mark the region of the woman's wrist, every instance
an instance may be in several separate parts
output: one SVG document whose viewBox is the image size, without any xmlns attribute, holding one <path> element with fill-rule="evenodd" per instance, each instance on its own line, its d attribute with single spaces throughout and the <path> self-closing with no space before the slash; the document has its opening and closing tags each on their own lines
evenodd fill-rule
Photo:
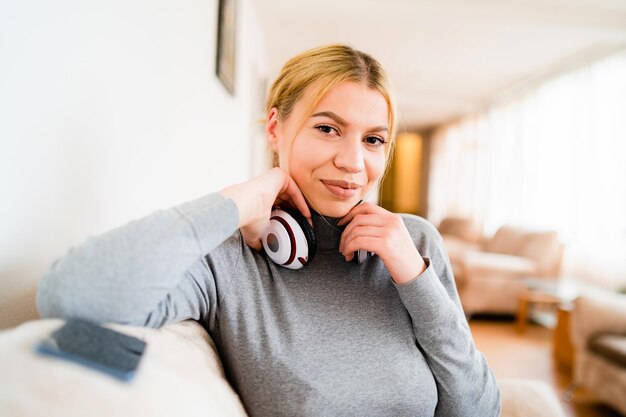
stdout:
<svg viewBox="0 0 626 417">
<path fill-rule="evenodd" d="M 263 206 L 260 196 L 254 193 L 249 192 L 249 190 L 246 190 L 245 183 L 228 186 L 218 192 L 224 197 L 233 200 L 238 210 L 238 228 L 244 227 L 256 218 L 258 214 L 257 211 Z"/>
<path fill-rule="evenodd" d="M 417 256 L 412 258 L 413 262 L 407 263 L 395 263 L 396 267 L 392 268 L 394 270 L 390 270 L 391 277 L 394 282 L 399 285 L 405 284 L 413 280 L 423 274 L 427 270 L 427 265 L 423 259 L 418 252 Z"/>
</svg>

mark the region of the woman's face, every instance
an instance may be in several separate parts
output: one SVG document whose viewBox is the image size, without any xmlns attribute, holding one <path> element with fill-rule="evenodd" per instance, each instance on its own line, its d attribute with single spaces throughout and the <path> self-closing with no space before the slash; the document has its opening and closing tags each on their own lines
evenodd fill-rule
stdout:
<svg viewBox="0 0 626 417">
<path fill-rule="evenodd" d="M 321 99 L 307 118 L 301 123 L 307 109 L 308 97 L 306 93 L 295 105 L 288 119 L 279 121 L 275 107 L 269 112 L 266 130 L 268 139 L 275 152 L 279 155 L 280 167 L 291 175 L 313 209 L 326 216 L 342 217 L 364 197 L 382 175 L 386 161 L 385 143 L 389 142 L 388 109 L 387 102 L 381 93 L 359 82 L 344 82 L 333 88 Z"/>
</svg>

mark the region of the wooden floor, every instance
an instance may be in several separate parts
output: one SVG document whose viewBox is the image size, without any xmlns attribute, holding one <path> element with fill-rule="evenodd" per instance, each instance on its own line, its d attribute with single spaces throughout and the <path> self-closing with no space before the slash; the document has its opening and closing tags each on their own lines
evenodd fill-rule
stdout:
<svg viewBox="0 0 626 417">
<path fill-rule="evenodd" d="M 500 318 L 471 318 L 470 325 L 477 347 L 486 357 L 490 366 L 497 378 L 523 378 L 543 380 L 552 386 L 565 412 L 568 417 L 622 417 L 619 413 L 599 404 L 587 393 L 580 390 L 576 391 L 572 402 L 565 402 L 562 398 L 564 392 L 571 382 L 571 378 L 562 370 L 557 369 L 553 364 L 551 346 L 551 330 L 537 325 L 530 325 L 524 334 L 519 334 L 512 319 Z"/>
</svg>

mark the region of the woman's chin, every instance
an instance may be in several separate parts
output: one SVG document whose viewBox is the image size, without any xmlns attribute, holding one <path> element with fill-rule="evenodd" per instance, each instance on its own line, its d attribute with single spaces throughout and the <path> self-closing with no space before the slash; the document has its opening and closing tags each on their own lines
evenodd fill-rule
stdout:
<svg viewBox="0 0 626 417">
<path fill-rule="evenodd" d="M 349 213 L 350 211 L 360 200 L 353 201 L 355 202 L 350 201 L 340 202 L 333 201 L 317 202 L 313 202 L 313 209 L 323 216 L 333 218 L 339 218 L 343 217 Z"/>
</svg>

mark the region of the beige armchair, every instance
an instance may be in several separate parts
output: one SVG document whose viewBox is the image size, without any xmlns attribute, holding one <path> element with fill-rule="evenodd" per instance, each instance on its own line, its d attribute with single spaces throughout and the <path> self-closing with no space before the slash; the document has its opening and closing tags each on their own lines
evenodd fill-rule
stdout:
<svg viewBox="0 0 626 417">
<path fill-rule="evenodd" d="M 575 385 L 583 387 L 600 400 L 616 409 L 626 416 L 626 295 L 614 293 L 595 293 L 592 295 L 586 294 L 575 300 L 571 318 L 571 335 L 574 348 L 574 362 L 573 373 Z"/>
<path fill-rule="evenodd" d="M 555 231 L 533 231 L 510 226 L 501 226 L 493 236 L 482 243 L 464 242 L 455 237 L 444 236 L 444 243 L 450 257 L 461 299 L 466 315 L 470 316 L 476 313 L 493 313 L 514 314 L 517 310 L 519 296 L 524 289 L 524 280 L 529 277 L 542 278 L 548 280 L 556 280 L 559 275 L 563 251 L 563 246 Z"/>
<path fill-rule="evenodd" d="M 471 218 L 450 216 L 443 218 L 439 225 L 438 229 L 441 235 L 447 238 L 452 238 L 460 240 L 467 243 L 477 243 L 482 242 L 483 238 L 475 222 Z"/>
</svg>

